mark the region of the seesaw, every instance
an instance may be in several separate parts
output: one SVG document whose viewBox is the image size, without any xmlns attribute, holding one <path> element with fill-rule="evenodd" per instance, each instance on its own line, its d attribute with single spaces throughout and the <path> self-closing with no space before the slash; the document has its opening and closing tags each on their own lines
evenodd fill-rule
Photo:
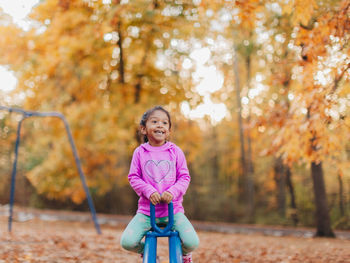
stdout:
<svg viewBox="0 0 350 263">
<path fill-rule="evenodd" d="M 157 237 L 168 237 L 169 251 L 169 263 L 183 263 L 182 254 L 182 250 L 180 237 L 178 231 L 172 230 L 174 222 L 174 217 L 173 204 L 171 201 L 168 205 L 168 224 L 164 228 L 160 228 L 156 223 L 155 216 L 155 207 L 151 202 L 150 208 L 151 226 L 151 230 L 147 232 L 145 241 L 145 245 L 143 259 L 143 263 L 156 263 L 157 253 Z"/>
</svg>

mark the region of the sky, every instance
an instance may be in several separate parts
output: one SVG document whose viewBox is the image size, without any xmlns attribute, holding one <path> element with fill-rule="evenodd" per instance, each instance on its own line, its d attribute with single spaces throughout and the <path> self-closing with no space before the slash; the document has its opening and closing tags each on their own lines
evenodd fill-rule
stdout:
<svg viewBox="0 0 350 263">
<path fill-rule="evenodd" d="M 29 25 L 29 23 L 27 19 L 26 18 L 33 6 L 39 2 L 39 0 L 0 0 L 0 6 L 3 10 L 6 13 L 12 16 L 14 22 L 24 29 L 28 29 Z"/>
<path fill-rule="evenodd" d="M 203 103 L 193 109 L 188 102 L 183 102 L 181 108 L 184 115 L 189 118 L 194 119 L 202 118 L 206 115 L 210 116 L 213 124 L 216 124 L 224 118 L 227 112 L 226 107 L 223 103 L 213 103 L 211 99 L 211 93 L 220 89 L 223 84 L 223 76 L 212 66 L 207 66 L 206 63 L 210 58 L 210 51 L 205 48 L 201 48 L 192 52 L 187 62 L 190 58 L 196 65 L 196 70 L 195 74 L 198 79 L 198 83 L 196 90 L 203 98 Z M 4 12 L 12 16 L 14 22 L 26 31 L 30 26 L 30 22 L 27 17 L 33 6 L 37 4 L 40 0 L 0 0 L 0 8 L 2 8 Z M 0 91 L 7 93 L 14 89 L 17 84 L 17 79 L 13 73 L 5 68 L 7 67 L 0 66 Z"/>
<path fill-rule="evenodd" d="M 25 30 L 29 28 L 29 23 L 26 18 L 33 6 L 39 2 L 39 0 L 0 0 L 0 8 L 6 13 L 12 16 L 13 21 Z M 17 80 L 13 73 L 5 68 L 7 67 L 0 66 L 0 80 L 1 78 L 0 86 L 0 90 L 5 91 L 3 92 L 8 92 L 14 89 L 17 84 Z"/>
</svg>

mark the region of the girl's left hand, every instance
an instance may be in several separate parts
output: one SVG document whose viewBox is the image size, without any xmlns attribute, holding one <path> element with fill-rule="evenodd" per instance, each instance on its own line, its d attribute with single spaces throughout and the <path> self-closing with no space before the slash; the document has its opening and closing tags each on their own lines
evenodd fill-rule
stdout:
<svg viewBox="0 0 350 263">
<path fill-rule="evenodd" d="M 158 192 L 154 192 L 150 197 L 150 200 L 153 205 L 156 205 L 162 201 L 160 194 Z"/>
<path fill-rule="evenodd" d="M 161 198 L 162 201 L 168 203 L 168 204 L 172 201 L 173 197 L 173 195 L 167 191 L 166 191 L 162 193 Z"/>
</svg>

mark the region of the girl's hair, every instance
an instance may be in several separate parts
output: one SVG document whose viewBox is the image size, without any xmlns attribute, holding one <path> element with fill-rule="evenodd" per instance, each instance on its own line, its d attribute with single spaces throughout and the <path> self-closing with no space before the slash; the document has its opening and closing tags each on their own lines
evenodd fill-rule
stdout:
<svg viewBox="0 0 350 263">
<path fill-rule="evenodd" d="M 140 122 L 140 126 L 146 126 L 146 122 L 153 112 L 158 111 L 156 110 L 162 111 L 167 115 L 169 122 L 169 130 L 171 127 L 171 120 L 170 113 L 161 106 L 156 106 L 146 111 L 143 115 Z M 144 135 L 143 140 L 144 142 L 148 142 L 148 139 L 146 135 Z"/>
</svg>

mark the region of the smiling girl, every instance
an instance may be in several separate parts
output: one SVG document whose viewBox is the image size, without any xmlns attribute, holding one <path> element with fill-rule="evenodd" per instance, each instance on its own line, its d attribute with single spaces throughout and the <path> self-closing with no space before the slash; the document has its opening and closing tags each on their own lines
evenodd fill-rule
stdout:
<svg viewBox="0 0 350 263">
<path fill-rule="evenodd" d="M 171 128 L 171 120 L 169 112 L 160 106 L 156 106 L 143 114 L 140 124 L 140 130 L 145 142 L 135 149 L 132 160 L 128 177 L 130 184 L 139 197 L 137 213 L 128 225 L 123 234 L 121 240 L 121 244 L 124 249 L 142 254 L 144 249 L 144 243 L 142 240 L 146 233 L 151 229 L 150 218 L 150 202 L 156 206 L 156 214 L 157 222 L 167 222 L 168 218 L 168 203 L 173 202 L 174 214 L 174 230 L 178 231 L 182 243 L 183 257 L 183 262 L 188 263 L 192 262 L 192 256 L 191 252 L 199 246 L 199 239 L 192 225 L 185 215 L 182 203 L 183 197 L 189 185 L 190 177 L 185 157 L 181 149 L 173 143 L 168 141 Z"/>
</svg>

